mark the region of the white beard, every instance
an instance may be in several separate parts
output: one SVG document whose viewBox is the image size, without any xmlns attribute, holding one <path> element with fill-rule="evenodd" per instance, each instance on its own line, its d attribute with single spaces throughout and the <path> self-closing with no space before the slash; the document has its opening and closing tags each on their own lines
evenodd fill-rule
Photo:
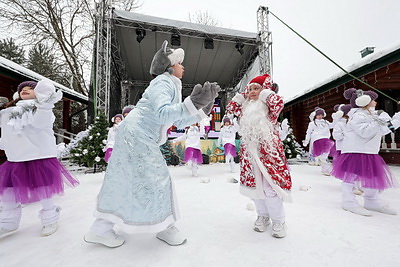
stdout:
<svg viewBox="0 0 400 267">
<path fill-rule="evenodd" d="M 270 121 L 267 116 L 268 110 L 267 106 L 259 100 L 252 100 L 244 102 L 242 110 L 242 116 L 240 120 L 240 128 L 239 132 L 242 138 L 242 142 L 250 148 L 259 150 L 258 149 L 260 145 L 263 145 L 266 151 L 271 152 L 275 151 L 274 147 L 273 142 L 277 137 L 274 133 L 274 125 Z"/>
</svg>

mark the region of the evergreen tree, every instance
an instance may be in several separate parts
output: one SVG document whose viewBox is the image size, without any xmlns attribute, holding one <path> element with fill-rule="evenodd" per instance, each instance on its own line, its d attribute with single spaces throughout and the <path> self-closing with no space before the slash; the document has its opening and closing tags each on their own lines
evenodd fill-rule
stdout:
<svg viewBox="0 0 400 267">
<path fill-rule="evenodd" d="M 303 148 L 297 143 L 296 138 L 293 133 L 291 128 L 290 130 L 289 128 L 289 132 L 286 137 L 284 141 L 282 142 L 284 147 L 285 153 L 286 158 L 288 159 L 295 158 L 303 154 Z"/>
<path fill-rule="evenodd" d="M 28 55 L 27 67 L 31 70 L 36 72 L 42 75 L 51 80 L 58 82 L 58 73 L 55 60 L 55 57 L 51 50 L 45 45 L 41 43 L 39 43 L 32 48 L 29 52 Z"/>
<path fill-rule="evenodd" d="M 168 139 L 166 142 L 166 143 L 160 146 L 160 149 L 166 161 L 167 165 L 171 165 L 172 163 L 172 158 L 175 154 L 172 147 L 171 143 Z"/>
<path fill-rule="evenodd" d="M 14 62 L 18 64 L 21 64 L 25 62 L 24 50 L 20 47 L 14 42 L 13 38 L 6 38 L 8 39 L 1 40 L 0 43 L 0 56 L 1 56 Z"/>
<path fill-rule="evenodd" d="M 81 139 L 81 140 L 76 147 L 70 150 L 70 158 L 71 162 L 88 167 L 92 167 L 96 166 L 101 167 L 106 165 L 106 162 L 104 160 L 104 153 L 103 149 L 107 139 L 108 131 L 108 124 L 104 113 L 100 112 L 96 118 L 93 125 L 89 126 L 89 132 L 87 136 Z"/>
</svg>

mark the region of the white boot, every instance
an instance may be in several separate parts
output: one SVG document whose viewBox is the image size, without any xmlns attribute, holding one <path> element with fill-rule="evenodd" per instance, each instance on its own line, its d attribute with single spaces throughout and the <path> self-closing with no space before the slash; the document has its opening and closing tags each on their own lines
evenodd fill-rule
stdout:
<svg viewBox="0 0 400 267">
<path fill-rule="evenodd" d="M 39 213 L 39 218 L 41 219 L 42 225 L 41 236 L 48 236 L 56 232 L 58 228 L 58 224 L 57 223 L 59 219 L 60 215 L 60 212 L 61 208 L 56 206 L 55 205 L 52 209 L 48 210 L 44 210 L 42 209 Z"/>
<path fill-rule="evenodd" d="M 365 216 L 372 216 L 372 213 L 364 208 L 360 206 L 354 195 L 353 190 L 354 184 L 352 183 L 348 183 L 342 182 L 341 186 L 342 192 L 342 208 L 347 211 L 360 215 Z"/>
<path fill-rule="evenodd" d="M 275 222 L 273 222 L 272 229 L 272 236 L 278 238 L 282 238 L 286 236 L 286 230 L 285 223 Z"/>
<path fill-rule="evenodd" d="M 157 233 L 156 237 L 161 240 L 172 246 L 177 246 L 182 244 L 186 242 L 187 239 L 183 236 L 183 234 L 179 232 L 179 231 L 175 226 L 171 226 L 165 230 L 158 233 Z"/>
<path fill-rule="evenodd" d="M 116 234 L 113 228 L 115 224 L 107 220 L 97 218 L 91 227 L 89 232 L 85 234 L 84 239 L 85 242 L 89 243 L 100 244 L 112 248 L 118 247 L 124 244 L 125 241 L 124 238 Z"/>
<path fill-rule="evenodd" d="M 253 229 L 258 232 L 262 232 L 266 231 L 267 227 L 270 223 L 270 218 L 265 216 L 258 216 L 256 221 L 255 221 Z"/>
<path fill-rule="evenodd" d="M 100 244 L 108 247 L 113 248 L 118 247 L 124 244 L 125 240 L 120 236 L 116 234 L 114 230 L 110 230 L 110 231 L 102 235 L 98 235 L 90 231 L 84 235 L 84 241 L 88 243 Z"/>
<path fill-rule="evenodd" d="M 17 230 L 19 226 L 22 214 L 22 211 L 21 206 L 19 203 L 15 203 L 5 202 L 0 212 L 0 237 L 4 236 Z"/>
<path fill-rule="evenodd" d="M 397 211 L 394 210 L 388 207 L 382 203 L 378 196 L 378 190 L 374 189 L 366 188 L 364 190 L 364 205 L 365 209 L 372 211 L 376 211 L 382 213 L 392 215 L 397 215 Z"/>
</svg>

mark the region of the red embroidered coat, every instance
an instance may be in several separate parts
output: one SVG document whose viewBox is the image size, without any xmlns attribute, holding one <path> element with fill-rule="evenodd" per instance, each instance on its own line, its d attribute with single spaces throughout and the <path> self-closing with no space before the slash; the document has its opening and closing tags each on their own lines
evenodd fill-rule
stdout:
<svg viewBox="0 0 400 267">
<path fill-rule="evenodd" d="M 291 176 L 287 164 L 287 160 L 285 156 L 284 149 L 277 130 L 273 133 L 278 137 L 274 140 L 272 149 L 276 151 L 273 155 L 266 152 L 262 145 L 259 148 L 260 160 L 273 181 L 277 185 L 285 191 L 289 191 L 292 186 Z M 256 179 L 254 170 L 255 166 L 250 162 L 249 153 L 245 144 L 242 143 L 240 150 L 240 180 L 241 186 L 245 186 L 249 189 L 256 189 Z M 284 104 L 282 97 L 274 93 L 270 93 L 265 102 L 268 108 L 267 116 L 274 126 L 277 126 L 277 120 L 280 113 L 283 108 Z M 228 105 L 226 109 L 228 113 L 231 113 L 240 118 L 242 115 L 242 104 L 237 100 L 245 99 L 242 97 L 235 97 Z"/>
</svg>

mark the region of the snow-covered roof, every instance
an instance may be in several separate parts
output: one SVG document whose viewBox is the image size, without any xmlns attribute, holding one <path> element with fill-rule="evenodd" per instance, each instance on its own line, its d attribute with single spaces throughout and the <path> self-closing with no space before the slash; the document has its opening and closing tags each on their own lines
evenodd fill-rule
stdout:
<svg viewBox="0 0 400 267">
<path fill-rule="evenodd" d="M 395 51 L 400 49 L 400 42 L 393 45 L 388 46 L 388 47 L 381 50 L 373 53 L 361 59 L 357 62 L 351 65 L 346 68 L 344 68 L 346 71 L 350 73 L 360 68 L 373 63 L 375 61 Z M 285 99 L 285 103 L 288 103 L 313 91 L 323 86 L 324 85 L 336 80 L 346 75 L 348 75 L 342 71 L 340 71 L 322 82 L 321 82 L 310 88 L 294 96 L 287 99 Z"/>
<path fill-rule="evenodd" d="M 15 73 L 17 73 L 29 79 L 31 79 L 37 81 L 44 79 L 46 79 L 46 77 L 39 74 L 20 65 L 3 57 L 0 56 L 0 68 L 8 69 L 9 70 Z M 86 102 L 88 101 L 88 97 L 75 91 L 60 84 L 56 82 L 52 81 L 57 89 L 59 89 L 68 96 L 72 96 L 78 99 Z"/>
<path fill-rule="evenodd" d="M 223 35 L 227 36 L 240 37 L 248 39 L 256 39 L 258 33 L 249 32 L 238 30 L 220 27 L 204 25 L 195 23 L 174 20 L 163 18 L 146 15 L 132 12 L 119 10 L 115 10 L 114 13 L 119 19 L 124 18 L 130 21 L 136 21 L 142 23 L 146 23 L 152 25 L 167 26 L 181 30 L 187 30 L 191 32 L 199 32 L 206 33 L 212 35 Z"/>
</svg>

